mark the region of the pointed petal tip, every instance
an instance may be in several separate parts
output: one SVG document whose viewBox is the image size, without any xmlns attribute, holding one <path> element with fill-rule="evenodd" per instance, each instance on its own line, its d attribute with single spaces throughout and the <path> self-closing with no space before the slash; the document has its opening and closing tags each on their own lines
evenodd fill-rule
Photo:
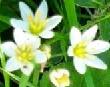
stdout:
<svg viewBox="0 0 110 87">
<path fill-rule="evenodd" d="M 21 6 L 25 4 L 24 2 L 20 1 L 19 4 L 19 6 Z"/>
<path fill-rule="evenodd" d="M 93 30 L 90 32 L 97 32 L 98 28 L 98 25 L 96 24 L 88 29 Z"/>
<path fill-rule="evenodd" d="M 77 30 L 78 32 L 79 30 L 76 26 L 72 26 L 71 29 L 71 31 Z"/>
<path fill-rule="evenodd" d="M 54 16 L 52 17 L 56 17 L 57 21 L 60 23 L 63 17 L 59 15 Z"/>
<path fill-rule="evenodd" d="M 107 70 L 107 65 L 105 63 L 102 68 L 103 70 Z"/>
</svg>

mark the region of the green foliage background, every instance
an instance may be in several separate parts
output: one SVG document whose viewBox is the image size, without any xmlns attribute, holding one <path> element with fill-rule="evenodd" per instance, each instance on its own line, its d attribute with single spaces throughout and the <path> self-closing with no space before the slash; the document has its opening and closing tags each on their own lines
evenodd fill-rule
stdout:
<svg viewBox="0 0 110 87">
<path fill-rule="evenodd" d="M 102 70 L 88 68 L 88 70 L 85 75 L 81 75 L 76 72 L 72 63 L 72 58 L 69 58 L 67 55 L 67 49 L 69 45 L 69 37 L 68 35 L 70 30 L 73 25 L 80 27 L 81 30 L 83 31 L 87 29 L 93 25 L 96 24 L 100 25 L 99 26 L 99 31 L 97 37 L 103 40 L 109 41 L 110 39 L 110 0 L 47 0 L 49 9 L 49 15 L 59 14 L 63 16 L 63 20 L 61 24 L 55 29 L 54 30 L 56 33 L 54 38 L 49 40 L 44 40 L 45 43 L 52 45 L 52 57 L 49 61 L 47 65 L 47 69 L 45 71 L 41 76 L 39 79 L 38 87 L 54 87 L 50 82 L 48 75 L 51 70 L 57 68 L 65 68 L 69 70 L 71 74 L 70 76 L 71 82 L 71 83 L 70 87 L 110 87 L 110 51 L 108 51 L 100 55 L 97 55 L 108 65 L 108 69 L 106 71 L 102 71 Z M 10 18 L 14 17 L 16 18 L 20 18 L 20 12 L 18 6 L 18 4 L 20 0 L 1 0 L 0 3 L 0 32 L 1 36 L 0 37 L 3 38 L 9 39 L 11 36 L 6 35 L 5 37 L 4 33 L 5 33 L 12 30 L 12 28 L 10 25 Z M 35 11 L 41 0 L 21 0 L 25 2 Z M 11 74 L 12 82 L 13 82 L 17 84 L 19 84 L 20 77 L 9 73 L 10 76 Z M 32 85 L 30 80 L 28 84 L 26 84 L 30 87 L 35 87 Z M 0 83 L 1 84 L 0 87 L 2 87 L 4 86 L 4 82 L 2 80 Z M 4 71 L 2 70 L 4 69 L 0 68 L 1 71 Z M 12 83 L 11 85 L 14 87 Z"/>
</svg>

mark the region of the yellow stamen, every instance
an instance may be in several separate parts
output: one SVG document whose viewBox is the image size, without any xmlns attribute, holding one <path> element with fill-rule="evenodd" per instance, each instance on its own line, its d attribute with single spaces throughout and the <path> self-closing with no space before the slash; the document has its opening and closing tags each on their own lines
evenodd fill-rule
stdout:
<svg viewBox="0 0 110 87">
<path fill-rule="evenodd" d="M 27 62 L 32 60 L 35 55 L 34 56 L 34 51 L 32 50 L 32 46 L 30 45 L 25 44 L 21 45 L 15 49 L 16 55 L 16 56 L 18 59 L 19 60 L 22 62 Z"/>
<path fill-rule="evenodd" d="M 56 79 L 59 85 L 60 84 L 61 85 L 62 84 L 67 85 L 69 81 L 69 79 L 68 75 L 64 74 L 59 78 L 56 78 Z"/>
<path fill-rule="evenodd" d="M 35 15 L 35 19 L 31 18 L 33 17 L 31 16 L 28 17 L 29 21 L 29 30 L 32 34 L 37 35 L 38 35 L 42 32 L 45 27 L 46 23 L 46 20 L 42 20 L 41 17 L 40 13 L 39 15 Z"/>
<path fill-rule="evenodd" d="M 76 55 L 78 57 L 82 58 L 86 57 L 87 54 L 86 49 L 86 43 L 84 42 L 80 42 L 80 44 L 79 42 L 73 50 L 75 56 Z"/>
</svg>

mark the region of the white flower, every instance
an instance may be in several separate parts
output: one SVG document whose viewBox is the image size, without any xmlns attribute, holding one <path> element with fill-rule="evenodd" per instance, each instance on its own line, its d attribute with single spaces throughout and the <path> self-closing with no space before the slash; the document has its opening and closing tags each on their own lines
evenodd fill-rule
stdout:
<svg viewBox="0 0 110 87">
<path fill-rule="evenodd" d="M 19 29 L 15 29 L 13 34 L 14 36 L 15 43 L 9 41 L 2 44 L 1 48 L 2 50 L 6 55 L 10 57 L 6 64 L 6 70 L 11 72 L 15 70 L 21 69 L 22 72 L 27 75 L 30 75 L 33 70 L 34 66 L 33 64 L 34 64 L 33 62 L 39 63 L 43 63 L 48 60 L 47 59 L 47 58 L 43 52 L 39 50 L 38 49 L 41 43 L 40 38 L 29 35 L 31 34 L 25 33 L 21 30 Z"/>
<path fill-rule="evenodd" d="M 81 33 L 76 27 L 72 27 L 70 34 L 71 47 L 70 45 L 68 51 L 69 52 L 67 52 L 69 56 L 74 56 L 73 62 L 75 66 L 75 68 L 80 74 L 84 74 L 86 70 L 86 66 L 89 66 L 95 68 L 103 69 L 107 69 L 107 65 L 100 60 L 97 56 L 94 55 L 97 54 L 98 54 L 103 52 L 109 49 L 110 48 L 110 44 L 107 42 L 100 40 L 92 40 L 94 39 L 97 32 L 97 30 L 98 26 L 96 25 L 87 30 L 81 35 Z"/>
<path fill-rule="evenodd" d="M 53 70 L 50 74 L 49 76 L 52 83 L 57 87 L 65 87 L 70 85 L 69 75 L 69 71 L 65 69 L 56 69 L 58 70 Z"/>
<path fill-rule="evenodd" d="M 44 0 L 43 0 L 39 7 L 38 8 L 35 14 L 35 16 L 32 11 L 24 2 L 20 2 L 19 5 L 20 10 L 21 12 L 21 16 L 23 20 L 18 20 L 14 18 L 11 19 L 11 24 L 15 29 L 17 28 L 22 29 L 27 32 L 28 32 L 33 35 L 35 36 L 39 36 L 43 38 L 52 38 L 54 36 L 54 32 L 51 30 L 54 28 L 61 22 L 62 17 L 57 15 L 50 18 L 47 18 L 48 9 L 47 4 L 48 3 Z"/>
</svg>

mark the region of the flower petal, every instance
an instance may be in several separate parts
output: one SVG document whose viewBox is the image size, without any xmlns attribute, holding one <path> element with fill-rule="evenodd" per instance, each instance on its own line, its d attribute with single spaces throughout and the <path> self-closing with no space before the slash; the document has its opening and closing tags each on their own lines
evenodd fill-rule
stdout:
<svg viewBox="0 0 110 87">
<path fill-rule="evenodd" d="M 28 26 L 26 22 L 21 20 L 18 20 L 14 18 L 13 17 L 10 21 L 12 26 L 15 28 L 22 29 L 22 30 L 27 31 L 28 30 Z"/>
<path fill-rule="evenodd" d="M 24 64 L 21 66 L 21 70 L 25 75 L 30 76 L 30 75 L 32 72 L 34 67 L 33 64 L 29 63 L 28 64 Z"/>
<path fill-rule="evenodd" d="M 50 74 L 49 76 L 52 83 L 57 87 L 62 87 L 69 86 L 70 85 L 69 76 L 69 71 L 65 69 L 56 69 L 58 70 L 53 70 Z M 67 76 L 65 80 L 62 80 L 62 82 L 58 81 L 58 79 L 62 78 L 63 75 L 66 75 Z"/>
<path fill-rule="evenodd" d="M 20 45 L 27 42 L 26 34 L 20 29 L 15 29 L 13 35 L 14 33 L 13 37 L 14 35 L 14 39 L 17 44 Z"/>
<path fill-rule="evenodd" d="M 39 48 L 41 44 L 41 39 L 39 37 L 31 35 L 32 34 L 26 33 L 24 34 L 26 34 L 26 38 L 28 38 L 27 41 L 27 43 L 30 43 L 33 47 L 33 49 Z"/>
<path fill-rule="evenodd" d="M 100 40 L 96 40 L 88 44 L 87 48 L 87 52 L 91 54 L 98 54 L 106 51 L 110 48 L 110 44 L 107 42 Z"/>
<path fill-rule="evenodd" d="M 9 59 L 6 64 L 6 67 L 5 67 L 7 71 L 11 72 L 16 70 L 20 69 L 20 63 L 15 59 L 17 58 L 9 58 Z"/>
<path fill-rule="evenodd" d="M 84 32 L 82 36 L 82 40 L 90 42 L 91 41 L 94 39 L 97 32 L 98 27 L 99 26 L 95 25 L 94 26 Z"/>
<path fill-rule="evenodd" d="M 46 19 L 47 18 L 48 10 L 47 2 L 44 0 L 43 0 L 40 5 L 39 8 L 38 8 L 36 13 L 35 16 L 39 14 L 41 14 L 41 19 Z"/>
<path fill-rule="evenodd" d="M 47 24 L 45 30 L 51 30 L 57 26 L 61 21 L 62 20 L 62 16 L 54 16 L 52 17 L 47 19 Z"/>
<path fill-rule="evenodd" d="M 90 55 L 85 59 L 85 63 L 89 66 L 93 67 L 93 68 L 106 69 L 107 69 L 107 65 L 101 60 L 98 58 L 96 57 L 98 56 Z"/>
<path fill-rule="evenodd" d="M 1 47 L 2 50 L 7 56 L 12 57 L 15 55 L 15 50 L 13 50 L 17 47 L 16 46 L 13 42 L 6 42 L 2 44 Z"/>
<path fill-rule="evenodd" d="M 48 59 L 45 54 L 45 53 L 39 50 L 37 50 L 36 53 L 36 58 L 35 59 L 36 63 L 41 63 L 39 64 L 47 62 L 47 58 Z"/>
<path fill-rule="evenodd" d="M 77 43 L 81 41 L 81 33 L 77 28 L 73 26 L 70 33 L 70 40 L 72 45 L 76 45 Z"/>
<path fill-rule="evenodd" d="M 74 58 L 73 63 L 74 61 L 75 68 L 77 71 L 78 72 L 81 74 L 84 74 L 86 71 L 86 66 L 84 62 L 83 63 L 83 59 L 78 58 Z"/>
<path fill-rule="evenodd" d="M 43 32 L 39 35 L 43 38 L 49 39 L 53 37 L 54 36 L 54 32 L 52 31 L 45 31 Z"/>
<path fill-rule="evenodd" d="M 23 2 L 19 2 L 19 8 L 21 12 L 21 15 L 24 21 L 28 22 L 28 18 L 31 16 L 32 17 L 34 17 L 32 10 Z"/>
<path fill-rule="evenodd" d="M 59 85 L 55 78 L 57 77 L 55 75 L 57 74 L 56 70 L 54 70 L 49 74 L 50 80 L 56 87 L 59 87 Z"/>
<path fill-rule="evenodd" d="M 73 56 L 73 47 L 71 46 L 70 45 L 67 52 L 68 56 Z"/>
</svg>

